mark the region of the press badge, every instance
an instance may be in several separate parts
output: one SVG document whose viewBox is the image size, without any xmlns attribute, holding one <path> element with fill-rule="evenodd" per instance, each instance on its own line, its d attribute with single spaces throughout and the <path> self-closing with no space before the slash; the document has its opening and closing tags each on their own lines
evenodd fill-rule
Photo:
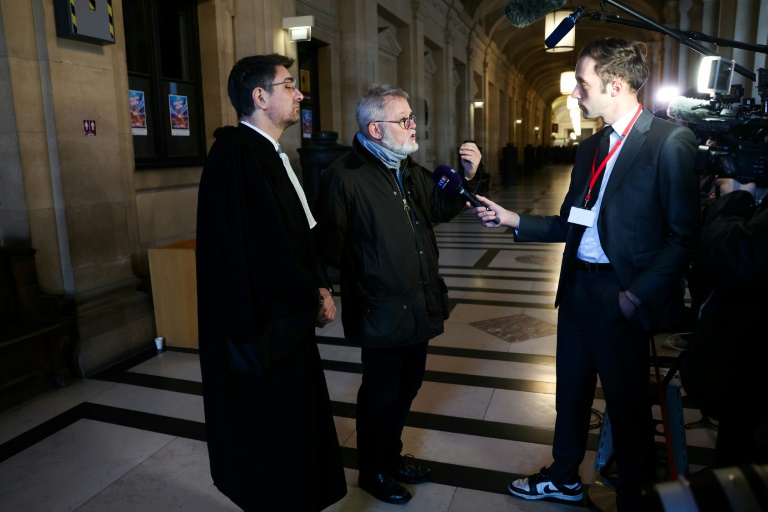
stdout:
<svg viewBox="0 0 768 512">
<path fill-rule="evenodd" d="M 583 208 L 576 207 L 572 206 L 570 210 L 570 214 L 567 222 L 581 225 L 587 227 L 592 227 L 594 223 L 596 216 L 596 212 Z"/>
</svg>

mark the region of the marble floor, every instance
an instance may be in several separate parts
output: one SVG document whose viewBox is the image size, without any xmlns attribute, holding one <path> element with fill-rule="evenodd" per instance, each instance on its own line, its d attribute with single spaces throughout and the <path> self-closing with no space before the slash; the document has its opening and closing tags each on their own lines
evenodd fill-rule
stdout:
<svg viewBox="0 0 768 512">
<path fill-rule="evenodd" d="M 434 482 L 409 487 L 415 498 L 407 505 L 388 505 L 377 501 L 357 487 L 355 417 L 356 392 L 361 380 L 360 350 L 346 341 L 339 320 L 317 332 L 346 471 L 348 496 L 327 510 L 337 512 L 380 511 L 460 512 L 573 511 L 589 509 L 587 501 L 574 505 L 520 500 L 506 494 L 507 481 L 549 465 L 555 413 L 555 329 L 557 318 L 553 305 L 562 244 L 515 244 L 508 230 L 484 229 L 466 212 L 450 223 L 437 226 L 441 271 L 449 286 L 453 309 L 444 334 L 431 341 L 425 381 L 413 407 L 404 432 L 404 451 L 434 469 Z M 208 468 L 198 356 L 194 350 L 169 348 L 158 352 L 150 339 L 145 353 L 106 371 L 0 412 L 0 510 L 11 512 L 232 511 L 238 509 L 212 485 Z M 568 185 L 568 167 L 555 165 L 513 187 L 492 191 L 492 198 L 504 205 L 525 213 L 556 213 Z M 712 464 L 715 431 L 708 428 L 686 430 L 691 471 Z M 601 431 L 597 427 L 590 433 L 589 450 L 581 469 L 582 480 L 593 489 L 600 488 L 594 466 Z M 668 367 L 679 353 L 661 347 L 664 335 L 656 339 L 663 366 Z M 683 398 L 684 422 L 696 422 L 702 415 Z M 593 409 L 604 412 L 604 402 L 598 385 Z"/>
</svg>

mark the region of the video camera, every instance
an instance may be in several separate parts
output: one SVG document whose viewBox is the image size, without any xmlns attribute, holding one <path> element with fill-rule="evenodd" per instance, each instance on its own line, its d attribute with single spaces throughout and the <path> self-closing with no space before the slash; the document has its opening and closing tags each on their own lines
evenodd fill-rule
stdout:
<svg viewBox="0 0 768 512">
<path fill-rule="evenodd" d="M 700 144 L 696 157 L 695 169 L 702 178 L 702 188 L 710 187 L 715 178 L 731 178 L 743 183 L 753 182 L 762 187 L 768 187 L 768 70 L 760 68 L 757 73 L 758 91 L 762 101 L 760 105 L 756 104 L 754 98 L 743 98 L 744 88 L 739 84 L 731 84 L 733 61 L 719 57 L 705 57 L 711 63 L 703 62 L 699 75 L 699 91 L 710 93 L 712 98 L 707 102 L 686 108 L 678 108 L 677 115 L 688 121 Z M 693 115 L 685 114 L 693 111 Z"/>
<path fill-rule="evenodd" d="M 565 21 L 558 26 L 558 37 L 563 37 L 574 24 L 585 16 L 596 22 L 619 24 L 656 31 L 678 41 L 682 44 L 705 56 L 699 71 L 699 91 L 710 93 L 710 101 L 702 105 L 694 99 L 684 98 L 676 105 L 669 103 L 668 116 L 687 121 L 699 139 L 700 147 L 696 160 L 696 167 L 702 178 L 702 189 L 708 179 L 710 186 L 716 177 L 733 178 L 743 183 L 754 182 L 759 186 L 768 186 L 767 160 L 768 156 L 768 73 L 762 68 L 755 73 L 729 59 L 723 58 L 698 42 L 703 41 L 711 45 L 731 47 L 768 54 L 768 46 L 727 40 L 698 32 L 676 30 L 659 23 L 617 0 L 600 0 L 603 13 L 581 6 Z M 752 98 L 742 99 L 744 88 L 739 85 L 731 87 L 731 80 L 734 72 L 758 83 L 758 92 L 762 102 L 759 107 Z M 607 3 L 634 17 L 637 21 L 624 19 L 606 8 Z"/>
</svg>

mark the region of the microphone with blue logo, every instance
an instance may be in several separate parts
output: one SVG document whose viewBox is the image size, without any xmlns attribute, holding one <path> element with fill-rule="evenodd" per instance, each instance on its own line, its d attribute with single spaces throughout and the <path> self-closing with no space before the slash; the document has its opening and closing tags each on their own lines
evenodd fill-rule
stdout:
<svg viewBox="0 0 768 512">
<path fill-rule="evenodd" d="M 448 166 L 443 164 L 438 166 L 432 174 L 432 179 L 437 187 L 450 194 L 457 192 L 462 195 L 475 207 L 484 207 L 488 211 L 492 211 L 471 192 L 465 189 L 463 185 L 463 179 L 455 170 Z M 493 219 L 493 223 L 498 225 L 501 220 L 497 217 Z"/>
<path fill-rule="evenodd" d="M 568 34 L 583 17 L 586 13 L 586 8 L 580 5 L 575 11 L 561 21 L 559 25 L 552 31 L 545 41 L 545 46 L 548 48 L 553 48 Z"/>
</svg>

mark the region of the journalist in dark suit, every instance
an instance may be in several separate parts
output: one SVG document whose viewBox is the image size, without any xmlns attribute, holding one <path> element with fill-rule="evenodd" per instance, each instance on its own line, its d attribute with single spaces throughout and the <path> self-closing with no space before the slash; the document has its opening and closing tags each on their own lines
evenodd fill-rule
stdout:
<svg viewBox="0 0 768 512">
<path fill-rule="evenodd" d="M 498 227 L 491 221 L 499 216 L 501 226 L 513 227 L 517 242 L 566 242 L 555 305 L 559 307 L 557 349 L 557 408 L 552 465 L 531 476 L 510 482 L 509 492 L 526 499 L 552 498 L 573 502 L 584 498 L 578 472 L 585 453 L 593 397 L 599 375 L 611 424 L 620 484 L 616 494 L 619 511 L 636 510 L 640 486 L 654 481 L 654 444 L 648 387 L 650 367 L 648 333 L 677 321 L 683 309 L 682 277 L 695 247 L 699 222 L 698 180 L 692 167 L 697 141 L 690 130 L 659 119 L 643 109 L 636 95 L 648 77 L 644 44 L 608 38 L 590 42 L 580 53 L 576 69 L 577 85 L 573 92 L 586 118 L 601 117 L 607 127 L 579 145 L 568 191 L 558 215 L 546 216 L 519 215 L 481 197 L 491 209 L 475 208 L 485 227 Z"/>
</svg>

